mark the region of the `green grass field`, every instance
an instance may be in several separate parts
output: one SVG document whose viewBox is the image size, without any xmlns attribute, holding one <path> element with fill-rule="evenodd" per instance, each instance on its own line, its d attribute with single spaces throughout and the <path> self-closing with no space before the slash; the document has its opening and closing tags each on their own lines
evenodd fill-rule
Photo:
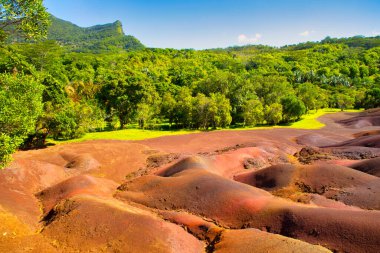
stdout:
<svg viewBox="0 0 380 253">
<path fill-rule="evenodd" d="M 50 139 L 47 141 L 50 143 L 57 144 L 73 142 L 80 142 L 90 140 L 97 140 L 101 139 L 106 140 L 141 140 L 160 137 L 164 136 L 179 135 L 202 132 L 195 130 L 153 130 L 131 129 L 125 129 L 123 130 L 111 131 L 88 133 L 81 138 L 71 140 L 59 141 L 54 140 Z M 304 115 L 300 121 L 295 122 L 288 125 L 268 126 L 264 125 L 262 126 L 220 129 L 218 130 L 251 130 L 260 129 L 283 128 L 310 129 L 320 129 L 325 125 L 317 120 L 317 118 L 325 114 L 339 112 L 339 109 L 323 109 L 316 112 L 314 110 L 308 114 Z M 344 112 L 358 112 L 361 110 L 347 110 Z"/>
</svg>

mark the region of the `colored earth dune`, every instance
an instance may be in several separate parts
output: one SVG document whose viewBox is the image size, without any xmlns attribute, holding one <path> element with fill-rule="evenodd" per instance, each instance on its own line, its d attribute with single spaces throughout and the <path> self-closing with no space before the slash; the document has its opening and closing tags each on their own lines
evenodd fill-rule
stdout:
<svg viewBox="0 0 380 253">
<path fill-rule="evenodd" d="M 14 155 L 14 162 L 4 170 L 0 171 L 0 252 L 246 252 L 380 252 L 380 109 L 357 113 L 344 113 L 327 114 L 318 119 L 327 126 L 318 130 L 286 129 L 273 129 L 206 132 L 136 141 L 122 141 L 100 140 L 58 145 L 39 150 L 21 151 Z"/>
</svg>

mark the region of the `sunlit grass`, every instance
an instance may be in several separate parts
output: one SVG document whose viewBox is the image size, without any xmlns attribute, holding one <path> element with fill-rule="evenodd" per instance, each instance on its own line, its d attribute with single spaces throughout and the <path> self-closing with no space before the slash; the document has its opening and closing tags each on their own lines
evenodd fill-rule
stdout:
<svg viewBox="0 0 380 253">
<path fill-rule="evenodd" d="M 302 116 L 301 120 L 284 125 L 269 126 L 263 125 L 252 127 L 245 127 L 232 129 L 235 130 L 250 130 L 261 129 L 282 128 L 307 129 L 319 129 L 325 126 L 326 125 L 316 119 L 326 114 L 340 112 L 340 109 L 325 108 L 327 109 L 323 109 L 316 111 L 315 110 L 311 111 L 307 114 Z M 363 110 L 360 110 L 350 109 L 351 110 L 346 110 L 343 112 L 359 112 Z"/>
<path fill-rule="evenodd" d="M 322 110 L 314 111 L 310 113 L 303 116 L 301 120 L 290 124 L 289 126 L 284 126 L 290 128 L 313 129 L 319 129 L 325 126 L 326 125 L 317 120 L 320 116 L 331 113 L 339 112 L 341 110 L 339 109 L 324 109 Z M 359 112 L 362 110 L 345 110 L 345 112 Z"/>
<path fill-rule="evenodd" d="M 126 129 L 122 130 L 88 133 L 82 137 L 77 139 L 71 140 L 61 141 L 49 140 L 49 142 L 55 144 L 75 142 L 80 142 L 90 140 L 141 140 L 155 138 L 164 136 L 181 135 L 201 132 L 196 130 L 147 130 L 137 129 Z M 295 122 L 285 125 L 269 126 L 263 125 L 252 127 L 243 127 L 224 129 L 218 129 L 221 130 L 250 130 L 261 129 L 284 128 L 307 129 L 319 129 L 325 126 L 325 125 L 317 120 L 317 118 L 325 114 L 339 112 L 339 109 L 323 109 L 316 111 L 312 111 L 308 114 L 304 115 L 300 121 Z M 344 112 L 358 112 L 361 110 L 347 110 Z"/>
<path fill-rule="evenodd" d="M 201 131 L 189 130 L 172 130 L 174 131 L 166 130 L 154 130 L 132 129 L 126 129 L 122 130 L 111 131 L 87 133 L 82 137 L 77 139 L 60 141 L 48 139 L 50 143 L 57 144 L 61 143 L 80 142 L 90 140 L 101 140 L 99 139 L 106 140 L 141 140 L 155 138 L 164 136 L 179 135 L 194 133 L 200 132 Z"/>
</svg>

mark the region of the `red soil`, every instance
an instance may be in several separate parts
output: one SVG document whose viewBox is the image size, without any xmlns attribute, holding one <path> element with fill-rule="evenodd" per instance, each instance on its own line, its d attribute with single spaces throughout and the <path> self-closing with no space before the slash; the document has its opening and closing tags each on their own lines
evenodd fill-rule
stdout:
<svg viewBox="0 0 380 253">
<path fill-rule="evenodd" d="M 351 205 L 366 209 L 373 209 L 380 210 L 380 179 L 371 175 L 342 166 L 327 164 L 321 164 L 309 166 L 297 166 L 289 165 L 276 165 L 255 172 L 240 174 L 234 178 L 238 181 L 273 192 L 281 190 L 282 197 L 285 191 L 289 197 L 300 192 L 307 193 L 314 193 Z"/>
<path fill-rule="evenodd" d="M 164 221 L 151 213 L 129 205 L 121 203 L 114 199 L 105 199 L 86 196 L 78 196 L 73 198 L 64 200 L 54 208 L 54 212 L 47 222 L 42 234 L 51 239 L 59 242 L 59 248 L 69 251 L 102 252 L 100 251 L 113 252 L 201 252 L 204 247 L 203 243 L 198 240 L 180 227 Z"/>
<path fill-rule="evenodd" d="M 40 150 L 18 152 L 14 155 L 15 161 L 6 169 L 0 172 L 0 252 L 210 252 L 329 252 L 326 248 L 341 252 L 378 252 L 380 244 L 380 181 L 378 172 L 380 153 L 378 118 L 380 109 L 359 114 L 345 113 L 329 114 L 319 118 L 327 126 L 319 130 L 276 129 L 240 131 L 218 131 L 186 135 L 165 137 L 141 141 L 92 141 L 55 146 Z"/>
<path fill-rule="evenodd" d="M 358 129 L 365 127 L 374 126 L 380 126 L 380 109 L 372 109 L 359 114 L 358 116 L 351 118 L 339 121 L 341 123 L 348 127 Z"/>
<path fill-rule="evenodd" d="M 356 170 L 370 174 L 375 176 L 380 177 L 380 157 L 379 157 L 371 159 L 362 161 L 361 161 L 354 163 L 348 166 Z"/>
<path fill-rule="evenodd" d="M 132 182 L 126 183 L 120 187 L 121 191 L 117 193 L 116 197 L 124 201 L 130 201 L 161 210 L 183 210 L 198 215 L 208 217 L 225 227 L 238 228 L 264 228 L 268 231 L 299 239 L 312 243 L 318 243 L 333 249 L 354 252 L 373 251 L 377 248 L 368 245 L 376 245 L 380 237 L 380 212 L 374 211 L 352 211 L 351 209 L 321 208 L 310 207 L 274 197 L 265 191 L 229 180 L 201 168 L 192 168 L 190 164 L 187 169 L 173 174 L 167 174 L 168 177 L 146 176 L 138 178 Z M 176 189 L 175 193 L 169 189 Z M 368 235 L 363 238 L 363 234 Z"/>
</svg>

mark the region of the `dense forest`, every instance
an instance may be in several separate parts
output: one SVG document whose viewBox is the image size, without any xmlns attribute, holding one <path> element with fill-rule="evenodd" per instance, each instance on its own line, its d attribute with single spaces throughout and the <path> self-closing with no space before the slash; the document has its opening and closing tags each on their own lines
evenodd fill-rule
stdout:
<svg viewBox="0 0 380 253">
<path fill-rule="evenodd" d="M 184 50 L 145 48 L 137 39 L 123 34 L 120 22 L 89 28 L 80 28 L 68 22 L 51 17 L 53 23 L 48 32 L 48 40 L 30 43 L 10 38 L 0 46 L 0 141 L 2 148 L 0 158 L 4 163 L 13 151 L 20 146 L 26 148 L 42 145 L 47 137 L 58 139 L 70 139 L 79 137 L 90 131 L 121 129 L 132 123 L 137 124 L 141 128 L 166 128 L 213 129 L 233 126 L 253 126 L 259 124 L 276 124 L 296 121 L 309 111 L 327 107 L 342 108 L 370 108 L 380 106 L 380 37 L 365 38 L 361 36 L 339 39 L 327 38 L 320 42 L 303 43 L 279 48 L 264 46 L 250 46 L 203 50 Z"/>
</svg>

